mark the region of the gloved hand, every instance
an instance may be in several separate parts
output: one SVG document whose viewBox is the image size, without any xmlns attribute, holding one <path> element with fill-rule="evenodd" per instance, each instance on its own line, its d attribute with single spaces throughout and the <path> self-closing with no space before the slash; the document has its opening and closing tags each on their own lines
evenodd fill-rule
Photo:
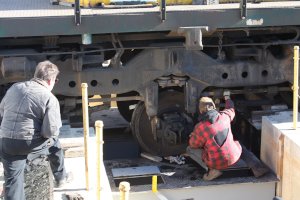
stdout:
<svg viewBox="0 0 300 200">
<path fill-rule="evenodd" d="M 225 90 L 223 93 L 224 99 L 226 100 L 230 99 L 230 91 L 229 90 Z"/>
</svg>

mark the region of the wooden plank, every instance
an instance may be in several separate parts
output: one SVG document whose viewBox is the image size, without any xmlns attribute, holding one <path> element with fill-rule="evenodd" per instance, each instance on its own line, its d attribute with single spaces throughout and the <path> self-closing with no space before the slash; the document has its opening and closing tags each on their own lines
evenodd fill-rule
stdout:
<svg viewBox="0 0 300 200">
<path fill-rule="evenodd" d="M 263 117 L 262 132 L 261 139 L 261 158 L 276 174 L 280 181 L 277 183 L 276 190 L 276 195 L 283 198 L 285 200 L 295 200 L 299 199 L 300 193 L 300 181 L 299 183 L 300 175 L 300 138 L 299 129 L 297 130 L 292 129 L 292 116 L 291 112 L 282 112 L 273 116 Z"/>
<path fill-rule="evenodd" d="M 284 136 L 279 129 L 274 126 L 272 120 L 268 117 L 263 116 L 262 121 L 261 143 L 261 152 L 260 156 L 262 161 L 274 172 L 279 180 L 281 180 L 282 176 L 283 160 L 283 151 L 284 147 L 283 146 Z M 282 182 L 278 182 L 276 185 L 276 196 L 281 196 L 282 194 Z"/>
<path fill-rule="evenodd" d="M 284 140 L 285 136 L 283 135 L 282 134 L 279 138 L 278 145 L 278 159 L 279 159 L 277 163 L 277 165 L 278 173 L 277 173 L 279 178 L 282 178 L 283 176 L 283 168 L 284 152 Z M 282 182 L 280 182 L 276 184 L 276 195 L 278 196 L 282 196 Z"/>
<path fill-rule="evenodd" d="M 269 170 L 253 153 L 249 151 L 244 147 L 243 146 L 241 158 L 245 161 L 247 165 L 252 171 L 255 177 L 259 177 L 267 173 Z"/>
<path fill-rule="evenodd" d="M 268 117 L 263 117 L 262 120 L 261 144 L 261 150 L 260 157 L 263 162 L 276 174 L 279 175 L 279 170 L 278 168 L 280 165 L 279 161 L 282 156 L 279 147 L 279 139 L 282 135 L 280 131 L 275 127 L 272 124 Z"/>
<path fill-rule="evenodd" d="M 298 200 L 300 196 L 300 163 L 300 145 L 296 143 L 300 141 L 300 133 L 294 133 L 296 134 L 286 136 L 284 142 L 284 150 L 283 163 L 282 186 L 282 198 L 285 200 Z"/>
</svg>

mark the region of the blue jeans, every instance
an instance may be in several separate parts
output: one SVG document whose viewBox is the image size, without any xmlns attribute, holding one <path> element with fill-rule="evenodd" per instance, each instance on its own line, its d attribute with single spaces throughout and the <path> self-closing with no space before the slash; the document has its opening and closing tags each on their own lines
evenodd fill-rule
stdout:
<svg viewBox="0 0 300 200">
<path fill-rule="evenodd" d="M 39 157 L 44 156 L 48 156 L 52 172 L 56 181 L 58 181 L 66 177 L 66 171 L 64 165 L 64 157 L 59 140 L 56 138 L 47 139 L 43 138 L 36 139 L 28 141 L 24 140 L 20 140 L 7 138 L 0 138 L 0 152 L 1 160 L 3 164 L 4 172 L 5 183 L 4 187 L 5 193 L 5 200 L 25 200 L 24 185 L 24 171 L 27 161 L 31 161 Z"/>
</svg>

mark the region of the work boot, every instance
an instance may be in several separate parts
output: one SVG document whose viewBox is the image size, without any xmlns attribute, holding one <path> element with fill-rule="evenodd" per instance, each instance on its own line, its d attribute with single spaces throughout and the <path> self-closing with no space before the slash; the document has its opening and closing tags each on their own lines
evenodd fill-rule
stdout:
<svg viewBox="0 0 300 200">
<path fill-rule="evenodd" d="M 73 176 L 72 172 L 68 172 L 66 176 L 66 177 L 63 178 L 63 179 L 56 181 L 56 185 L 55 186 L 56 188 L 60 188 L 64 187 L 67 183 L 69 183 L 73 180 Z"/>
<path fill-rule="evenodd" d="M 218 177 L 222 175 L 222 172 L 218 170 L 214 169 L 209 169 L 209 172 L 205 174 L 204 173 L 203 180 L 208 181 L 210 181 L 217 178 Z"/>
</svg>

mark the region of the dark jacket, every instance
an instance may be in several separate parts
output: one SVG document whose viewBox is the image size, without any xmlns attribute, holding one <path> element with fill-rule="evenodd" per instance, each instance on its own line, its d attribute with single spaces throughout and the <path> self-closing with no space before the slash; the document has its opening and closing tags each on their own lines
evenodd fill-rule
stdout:
<svg viewBox="0 0 300 200">
<path fill-rule="evenodd" d="M 59 129 L 62 125 L 61 120 L 59 103 L 57 99 L 47 87 L 47 84 L 43 81 L 39 79 L 33 79 L 31 80 L 14 84 L 7 92 L 0 104 L 0 113 L 2 120 L 0 130 L 0 137 L 7 138 L 25 140 L 30 140 L 43 137 L 46 138 L 57 137 L 59 134 Z"/>
</svg>

